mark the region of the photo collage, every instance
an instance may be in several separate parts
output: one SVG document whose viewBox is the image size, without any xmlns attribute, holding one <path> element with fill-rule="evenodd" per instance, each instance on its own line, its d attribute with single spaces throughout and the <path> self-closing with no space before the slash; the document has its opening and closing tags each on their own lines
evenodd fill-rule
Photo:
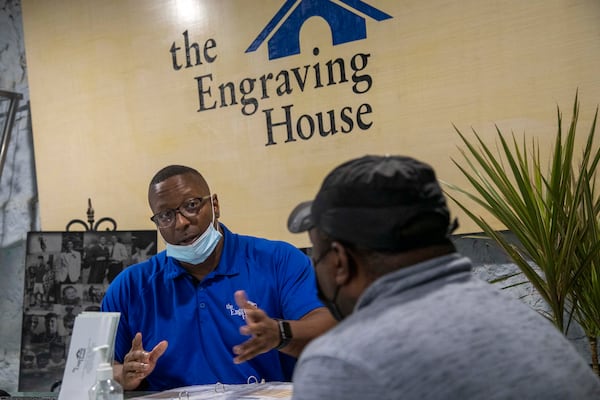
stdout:
<svg viewBox="0 0 600 400">
<path fill-rule="evenodd" d="M 29 232 L 27 239 L 27 245 L 21 347 L 21 357 L 19 379 L 19 391 L 48 392 L 61 381 L 68 351 L 75 318 L 80 313 L 86 311 L 99 311 L 102 298 L 109 284 L 123 269 L 147 259 L 156 253 L 156 231 L 98 231 L 70 232 Z"/>
</svg>

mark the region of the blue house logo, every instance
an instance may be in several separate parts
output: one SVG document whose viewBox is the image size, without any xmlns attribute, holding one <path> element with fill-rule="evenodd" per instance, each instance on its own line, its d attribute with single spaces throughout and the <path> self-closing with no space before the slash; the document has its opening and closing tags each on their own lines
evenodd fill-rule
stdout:
<svg viewBox="0 0 600 400">
<path fill-rule="evenodd" d="M 246 53 L 256 51 L 268 37 L 268 52 L 270 60 L 300 54 L 300 40 L 299 36 L 300 30 L 305 21 L 312 17 L 322 17 L 328 24 L 331 30 L 333 46 L 367 38 L 365 16 L 381 21 L 393 17 L 359 0 L 286 0 L 284 4 L 247 49 Z M 279 29 L 275 29 L 279 24 Z"/>
</svg>

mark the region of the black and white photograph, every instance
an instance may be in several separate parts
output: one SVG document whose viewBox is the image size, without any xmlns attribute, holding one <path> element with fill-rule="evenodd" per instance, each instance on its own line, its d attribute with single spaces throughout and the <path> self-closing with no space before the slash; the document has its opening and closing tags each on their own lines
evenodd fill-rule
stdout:
<svg viewBox="0 0 600 400">
<path fill-rule="evenodd" d="M 108 285 L 124 268 L 147 259 L 156 253 L 156 231 L 91 231 L 87 232 L 28 232 L 23 307 L 23 321 L 21 339 L 21 359 L 19 375 L 19 391 L 46 392 L 61 381 L 76 316 L 83 311 L 100 311 L 101 302 Z"/>
</svg>

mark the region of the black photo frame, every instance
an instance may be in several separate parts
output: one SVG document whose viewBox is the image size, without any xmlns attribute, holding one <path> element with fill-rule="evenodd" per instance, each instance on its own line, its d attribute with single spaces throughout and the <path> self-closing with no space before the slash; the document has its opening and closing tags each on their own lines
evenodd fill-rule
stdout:
<svg viewBox="0 0 600 400">
<path fill-rule="evenodd" d="M 83 311 L 99 311 L 102 298 L 111 281 L 126 267 L 144 260 L 157 253 L 157 232 L 148 230 L 114 231 L 73 231 L 29 232 L 27 238 L 21 343 L 21 353 L 18 389 L 22 392 L 48 392 L 62 379 L 75 317 Z"/>
</svg>

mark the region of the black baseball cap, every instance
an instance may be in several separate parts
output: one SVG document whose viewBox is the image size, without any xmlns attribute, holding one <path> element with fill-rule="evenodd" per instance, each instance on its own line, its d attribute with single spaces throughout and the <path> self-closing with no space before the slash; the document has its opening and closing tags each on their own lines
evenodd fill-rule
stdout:
<svg viewBox="0 0 600 400">
<path fill-rule="evenodd" d="M 326 177 L 314 200 L 302 202 L 293 210 L 288 219 L 288 230 L 293 233 L 299 233 L 317 227 L 332 238 L 376 250 L 401 251 L 436 244 L 448 242 L 449 235 L 457 226 L 456 220 L 450 224 L 450 214 L 445 197 L 432 167 L 427 164 L 410 157 L 396 155 L 390 156 L 367 155 L 346 162 L 333 169 Z M 419 229 L 418 222 L 427 220 L 427 227 Z M 416 229 L 406 231 L 407 227 L 416 225 Z"/>
</svg>

